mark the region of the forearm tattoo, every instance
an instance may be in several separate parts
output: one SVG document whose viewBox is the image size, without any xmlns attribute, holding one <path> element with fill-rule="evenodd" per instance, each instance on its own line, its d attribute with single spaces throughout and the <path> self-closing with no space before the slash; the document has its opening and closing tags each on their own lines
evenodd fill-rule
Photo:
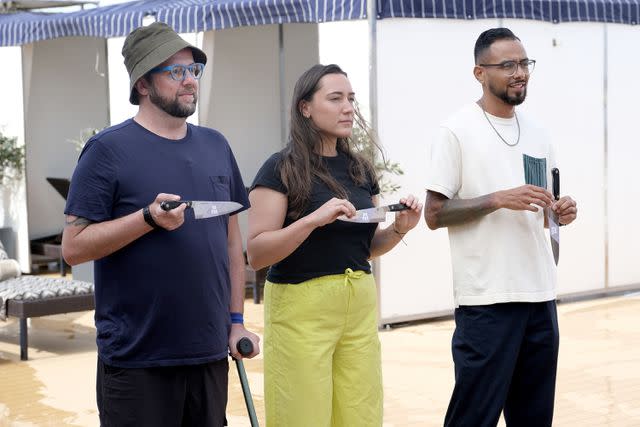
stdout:
<svg viewBox="0 0 640 427">
<path fill-rule="evenodd" d="M 474 199 L 462 200 L 445 200 L 438 216 L 438 224 L 445 227 L 447 226 L 464 224 L 478 219 L 496 210 L 496 209 L 490 206 L 489 196 L 485 196 Z"/>
<path fill-rule="evenodd" d="M 71 221 L 65 220 L 65 227 L 69 226 L 86 227 L 91 224 L 94 223 L 86 218 L 78 217 L 77 218 Z"/>
</svg>

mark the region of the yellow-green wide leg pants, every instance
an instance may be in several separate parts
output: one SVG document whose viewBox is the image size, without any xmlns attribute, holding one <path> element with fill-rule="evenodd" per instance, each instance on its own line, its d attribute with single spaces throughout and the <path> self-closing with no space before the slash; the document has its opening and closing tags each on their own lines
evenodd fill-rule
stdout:
<svg viewBox="0 0 640 427">
<path fill-rule="evenodd" d="M 265 289 L 265 322 L 264 355 L 266 427 L 378 427 L 382 425 L 382 382 L 380 344 L 377 328 L 377 292 L 373 275 L 347 269 L 344 274 L 319 277 L 299 284 L 275 284 L 267 282 Z"/>
</svg>

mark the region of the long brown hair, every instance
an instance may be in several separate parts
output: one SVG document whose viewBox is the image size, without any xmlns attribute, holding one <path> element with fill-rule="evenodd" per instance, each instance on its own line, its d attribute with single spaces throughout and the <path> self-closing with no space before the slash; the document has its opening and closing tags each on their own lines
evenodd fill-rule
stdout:
<svg viewBox="0 0 640 427">
<path fill-rule="evenodd" d="M 329 172 L 322 156 L 322 139 L 320 133 L 311 120 L 304 117 L 301 110 L 302 101 L 310 102 L 315 94 L 320 88 L 319 82 L 326 74 L 337 74 L 348 75 L 336 64 L 325 65 L 317 64 L 302 74 L 295 85 L 291 107 L 290 135 L 287 144 L 283 150 L 281 160 L 278 166 L 281 179 L 287 190 L 289 216 L 295 219 L 301 217 L 308 205 L 312 188 L 313 178 L 317 178 L 329 187 L 337 198 L 347 198 L 346 190 Z M 337 138 L 337 152 L 346 154 L 349 160 L 349 175 L 353 182 L 358 186 L 370 181 L 375 185 L 377 181 L 373 160 L 369 159 L 353 149 L 351 138 Z M 356 105 L 354 105 L 354 124 L 362 129 L 375 147 L 382 152 L 379 146 L 375 141 L 373 134 L 368 125 L 361 115 Z"/>
</svg>

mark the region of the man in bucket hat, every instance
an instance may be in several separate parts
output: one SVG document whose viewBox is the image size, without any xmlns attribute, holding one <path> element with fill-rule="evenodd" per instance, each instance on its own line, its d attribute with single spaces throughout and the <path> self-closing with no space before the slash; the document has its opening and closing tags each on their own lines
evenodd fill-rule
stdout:
<svg viewBox="0 0 640 427">
<path fill-rule="evenodd" d="M 95 260 L 96 321 L 98 352 L 97 381 L 97 402 L 102 426 L 223 426 L 227 399 L 228 351 L 240 358 L 235 349 L 237 341 L 246 336 L 253 342 L 255 350 L 251 357 L 258 353 L 258 337 L 244 329 L 242 316 L 244 296 L 244 260 L 237 213 L 197 220 L 184 203 L 166 212 L 160 206 L 163 201 L 194 200 L 235 201 L 248 209 L 249 203 L 239 170 L 228 143 L 218 131 L 186 123 L 186 118 L 195 112 L 199 81 L 207 61 L 205 54 L 179 37 L 172 28 L 160 22 L 134 30 L 126 38 L 122 52 L 130 78 L 130 103 L 140 106 L 135 117 L 102 131 L 87 142 L 73 176 L 65 211 L 66 223 L 63 235 L 63 254 L 70 265 Z"/>
</svg>

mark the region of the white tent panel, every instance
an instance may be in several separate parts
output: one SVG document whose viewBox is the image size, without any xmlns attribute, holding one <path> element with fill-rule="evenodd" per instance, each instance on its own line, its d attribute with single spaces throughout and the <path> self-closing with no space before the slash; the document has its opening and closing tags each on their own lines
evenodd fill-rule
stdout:
<svg viewBox="0 0 640 427">
<path fill-rule="evenodd" d="M 290 110 L 294 88 L 297 81 L 302 74 L 308 69 L 319 62 L 319 49 L 320 41 L 319 26 L 324 24 L 285 24 L 283 27 L 283 55 L 282 60 L 283 86 L 281 89 L 282 98 L 280 100 L 282 107 L 281 119 L 284 120 L 284 135 L 280 141 L 281 148 L 286 144 L 289 132 L 290 124 Z"/>
<path fill-rule="evenodd" d="M 107 39 L 108 65 L 109 109 L 110 121 L 110 125 L 116 125 L 132 117 L 137 113 L 138 107 L 130 103 L 128 99 L 129 87 L 129 78 L 121 51 L 124 43 L 125 37 L 112 38 Z"/>
<path fill-rule="evenodd" d="M 106 44 L 104 39 L 82 37 L 54 39 L 23 46 L 23 57 L 25 96 L 25 135 L 27 150 L 27 168 L 29 223 L 30 239 L 61 233 L 63 226 L 65 201 L 46 180 L 46 177 L 70 178 L 77 162 L 78 154 L 75 147 L 69 140 L 78 137 L 81 129 L 92 127 L 101 128 L 108 124 L 108 93 L 105 72 Z"/>
<path fill-rule="evenodd" d="M 0 49 L 0 63 L 4 65 L 0 70 L 0 89 L 5 100 L 11 100 L 11 102 L 6 102 L 0 103 L 0 131 L 4 136 L 13 137 L 17 137 L 20 145 L 24 144 L 24 130 L 23 111 L 22 62 L 21 47 L 4 47 Z"/>
<path fill-rule="evenodd" d="M 319 25 L 319 55 L 321 64 L 337 64 L 346 72 L 353 88 L 362 114 L 368 117 L 369 109 L 369 101 L 368 36 L 368 23 L 365 19 L 357 21 L 348 21 L 323 23 Z"/>
<path fill-rule="evenodd" d="M 0 49 L 0 63 L 4 65 L 0 70 L 0 90 L 6 102 L 0 103 L 0 132 L 6 137 L 16 137 L 18 145 L 24 145 L 24 122 L 22 72 L 22 56 L 20 47 L 5 47 Z M 4 186 L 0 191 L 0 227 L 2 232 L 0 236 L 9 255 L 18 260 L 23 271 L 29 272 L 29 247 L 26 204 L 26 189 L 24 175 L 23 179 L 8 186 Z"/>
<path fill-rule="evenodd" d="M 310 24 L 285 24 L 283 28 L 284 66 L 283 72 L 284 80 L 283 100 L 281 99 L 280 78 L 279 30 L 277 25 L 235 28 L 204 33 L 203 47 L 209 58 L 207 70 L 203 76 L 200 90 L 201 122 L 222 132 L 230 142 L 246 185 L 250 185 L 258 169 L 269 156 L 283 147 L 284 139 L 281 130 L 281 120 L 286 120 L 293 85 L 302 72 L 318 61 L 318 43 L 317 26 Z M 281 105 L 285 107 L 285 117 L 281 117 Z"/>
<path fill-rule="evenodd" d="M 441 122 L 464 103 L 477 99 L 481 92 L 472 75 L 473 61 L 473 45 L 478 34 L 490 25 L 496 25 L 497 21 L 457 21 L 402 19 L 378 20 L 378 127 L 381 141 L 390 159 L 399 163 L 404 172 L 403 176 L 392 179 L 403 186 L 399 193 L 389 197 L 388 202 L 396 202 L 399 196 L 410 192 L 424 200 L 430 142 L 434 137 Z M 401 243 L 380 260 L 380 310 L 382 323 L 435 314 L 453 307 L 451 267 L 447 230 L 429 231 L 423 220 L 414 230 L 406 236 L 407 247 Z"/>
<path fill-rule="evenodd" d="M 613 286 L 640 283 L 640 268 L 638 262 L 640 251 L 640 223 L 637 219 L 637 214 L 640 210 L 640 181 L 637 157 L 640 156 L 640 146 L 638 138 L 638 99 L 640 99 L 640 86 L 636 77 L 640 74 L 640 58 L 631 47 L 640 46 L 640 33 L 636 27 L 609 25 L 607 29 L 608 45 L 608 151 L 609 159 L 608 176 L 609 212 L 607 221 L 609 226 L 609 285 Z"/>
<path fill-rule="evenodd" d="M 285 139 L 282 128 L 286 127 L 291 95 L 296 81 L 303 71 L 318 62 L 318 30 L 316 24 L 283 24 L 282 29 L 282 58 L 280 48 L 280 31 L 278 25 L 236 28 L 205 32 L 203 38 L 203 49 L 208 56 L 207 69 L 201 80 L 200 91 L 200 120 L 203 125 L 219 130 L 228 140 L 238 163 L 245 185 L 250 186 L 259 168 L 269 156 L 283 147 Z M 247 214 L 242 212 L 239 218 L 241 230 L 246 241 L 247 231 Z"/>
<path fill-rule="evenodd" d="M 205 33 L 203 43 L 210 63 L 201 83 L 200 96 L 202 107 L 201 118 L 203 125 L 219 130 L 229 141 L 240 168 L 245 184 L 249 185 L 252 178 L 263 160 L 281 145 L 280 124 L 280 109 L 278 79 L 278 26 L 266 26 L 237 28 Z"/>
</svg>

